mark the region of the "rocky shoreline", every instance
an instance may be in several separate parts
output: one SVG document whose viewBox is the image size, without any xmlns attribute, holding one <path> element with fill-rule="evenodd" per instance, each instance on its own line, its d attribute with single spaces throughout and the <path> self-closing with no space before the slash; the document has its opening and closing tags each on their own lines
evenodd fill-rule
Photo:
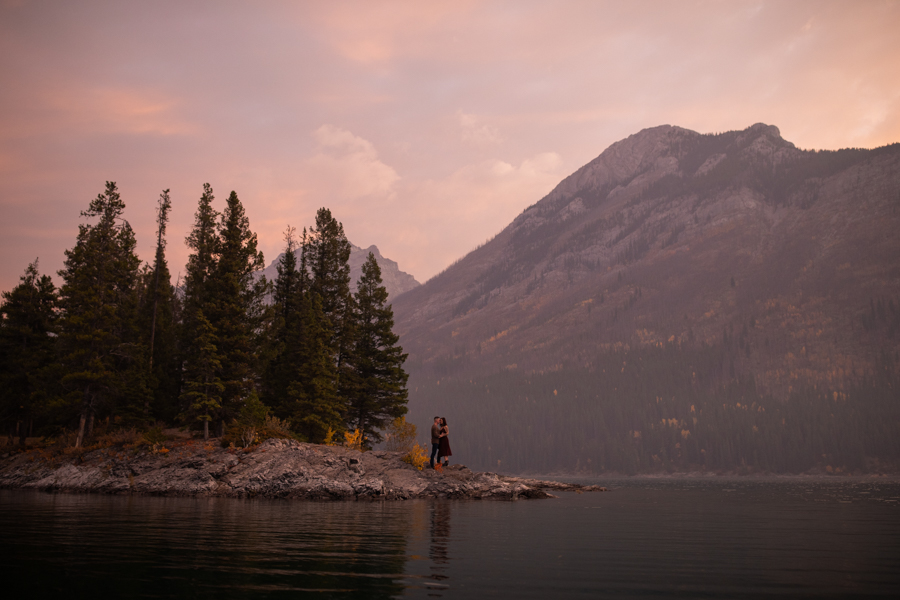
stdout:
<svg viewBox="0 0 900 600">
<path fill-rule="evenodd" d="M 42 448 L 8 453 L 0 458 L 0 487 L 83 493 L 132 494 L 201 497 L 205 496 L 283 498 L 319 500 L 399 500 L 425 498 L 516 500 L 553 497 L 550 491 L 606 491 L 606 488 L 474 472 L 464 466 L 454 465 L 438 472 L 426 467 L 421 471 L 401 460 L 401 453 L 380 451 L 363 452 L 341 447 L 310 444 L 284 439 L 270 439 L 251 449 L 222 448 L 217 444 L 192 440 L 167 448 L 147 446 L 112 446 L 79 452 L 52 453 Z"/>
</svg>

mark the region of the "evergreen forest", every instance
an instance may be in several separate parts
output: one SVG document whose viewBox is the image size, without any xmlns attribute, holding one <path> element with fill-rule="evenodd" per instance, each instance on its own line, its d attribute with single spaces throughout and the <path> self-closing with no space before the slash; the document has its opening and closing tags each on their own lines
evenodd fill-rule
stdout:
<svg viewBox="0 0 900 600">
<path fill-rule="evenodd" d="M 896 357 L 883 354 L 874 373 L 856 375 L 838 386 L 799 382 L 783 400 L 758 389 L 753 376 L 736 375 L 733 364 L 741 349 L 726 342 L 712 345 L 671 343 L 653 347 L 601 350 L 586 364 L 560 364 L 551 369 L 526 373 L 507 369 L 470 377 L 416 373 L 409 383 L 413 402 L 410 420 L 423 423 L 433 414 L 447 416 L 452 428 L 453 447 L 464 449 L 466 463 L 474 468 L 520 473 L 612 473 L 629 474 L 670 472 L 859 474 L 896 471 L 900 462 L 900 405 L 897 401 L 900 378 L 895 367 Z"/>
<path fill-rule="evenodd" d="M 0 310 L 0 425 L 9 442 L 23 444 L 30 437 L 69 439 L 75 447 L 85 447 L 100 432 L 129 428 L 140 431 L 171 426 L 188 428 L 207 439 L 212 436 L 246 445 L 269 435 L 322 443 L 347 430 L 356 431 L 367 448 L 380 441 L 388 424 L 407 413 L 407 375 L 403 367 L 406 358 L 393 331 L 393 317 L 376 258 L 370 253 L 355 293 L 350 293 L 349 244 L 342 226 L 326 207 L 317 211 L 314 225 L 300 233 L 288 226 L 275 282 L 259 275 L 265 262 L 239 196 L 232 190 L 222 208 L 217 207 L 211 185 L 205 184 L 186 243 L 191 250 L 182 281 L 174 282 L 166 259 L 167 226 L 172 205 L 168 189 L 160 194 L 157 209 L 156 248 L 152 263 L 142 263 L 135 252 L 135 233 L 124 216 L 125 205 L 114 182 L 109 182 L 83 212 L 74 245 L 67 252 L 59 289 L 36 261 L 27 266 L 16 288 L 3 292 Z"/>
</svg>

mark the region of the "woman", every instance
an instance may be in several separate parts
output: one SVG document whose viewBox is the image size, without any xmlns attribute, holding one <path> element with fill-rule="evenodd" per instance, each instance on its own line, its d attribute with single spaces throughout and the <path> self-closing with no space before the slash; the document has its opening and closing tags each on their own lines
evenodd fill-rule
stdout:
<svg viewBox="0 0 900 600">
<path fill-rule="evenodd" d="M 446 418 L 441 418 L 441 425 L 439 437 L 439 443 L 438 460 L 440 464 L 442 459 L 446 459 L 441 465 L 445 467 L 449 465 L 449 458 L 452 454 L 452 453 L 449 443 L 449 430 Z"/>
</svg>

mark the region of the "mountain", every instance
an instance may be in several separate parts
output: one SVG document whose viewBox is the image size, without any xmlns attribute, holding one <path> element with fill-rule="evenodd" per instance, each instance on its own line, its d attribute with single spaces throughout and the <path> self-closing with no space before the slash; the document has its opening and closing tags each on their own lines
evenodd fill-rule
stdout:
<svg viewBox="0 0 900 600">
<path fill-rule="evenodd" d="M 391 299 L 420 285 L 413 276 L 400 270 L 397 262 L 382 256 L 377 246 L 372 245 L 365 250 L 351 243 L 351 254 L 349 260 L 351 283 L 351 291 L 355 292 L 357 282 L 361 275 L 361 269 L 370 252 L 374 255 L 381 269 L 383 283 Z M 282 252 L 262 273 L 268 280 L 273 281 L 277 278 L 277 265 L 284 255 Z M 295 251 L 299 265 L 300 250 Z"/>
<path fill-rule="evenodd" d="M 671 125 L 647 129 L 614 144 L 527 209 L 493 239 L 423 285 L 396 299 L 394 309 L 411 376 L 411 415 L 426 423 L 434 413 L 453 412 L 475 464 L 535 470 L 637 471 L 705 468 L 792 471 L 814 469 L 871 470 L 900 459 L 900 415 L 896 391 L 900 326 L 900 143 L 872 150 L 806 151 L 783 139 L 775 126 L 758 124 L 741 131 L 705 135 Z"/>
</svg>

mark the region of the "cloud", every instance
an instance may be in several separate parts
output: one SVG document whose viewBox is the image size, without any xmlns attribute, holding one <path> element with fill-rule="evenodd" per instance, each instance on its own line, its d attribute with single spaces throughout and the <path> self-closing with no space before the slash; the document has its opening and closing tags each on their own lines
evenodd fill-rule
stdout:
<svg viewBox="0 0 900 600">
<path fill-rule="evenodd" d="M 873 147 L 900 141 L 900 2 L 759 1 L 635 2 L 566 2 L 447 0 L 424 2 L 289 2 L 197 4 L 165 0 L 149 4 L 100 1 L 85 3 L 0 2 L 0 200 L 8 217 L 0 226 L 0 289 L 9 289 L 34 256 L 51 272 L 62 265 L 63 250 L 73 244 L 79 213 L 108 179 L 119 182 L 142 257 L 152 257 L 153 203 L 161 188 L 171 188 L 174 203 L 169 250 L 173 273 L 182 269 L 188 252 L 181 241 L 188 232 L 203 181 L 211 182 L 222 201 L 231 189 L 238 191 L 268 257 L 278 254 L 284 224 L 309 225 L 319 207 L 330 206 L 356 244 L 373 244 L 423 280 L 493 235 L 565 177 L 616 141 L 645 128 L 667 123 L 707 133 L 742 128 L 759 121 L 777 124 L 785 138 L 804 148 Z"/>
<path fill-rule="evenodd" d="M 343 58 L 367 66 L 388 65 L 390 61 L 409 56 L 431 56 L 448 41 L 445 34 L 463 23 L 477 3 L 470 0 L 434 0 L 429 2 L 360 2 L 356 3 L 340 2 L 322 3 L 311 8 L 305 7 L 298 13 L 298 19 L 312 19 L 319 27 L 327 32 L 327 42 Z"/>
<path fill-rule="evenodd" d="M 435 274 L 465 253 L 494 235 L 524 209 L 550 191 L 564 175 L 562 158 L 555 152 L 536 153 L 515 163 L 497 158 L 479 160 L 430 177 L 402 176 L 381 158 L 379 150 L 373 142 L 349 130 L 327 123 L 313 131 L 311 137 L 315 144 L 312 154 L 301 163 L 298 173 L 300 180 L 283 182 L 283 192 L 266 195 L 269 209 L 263 219 L 270 238 L 288 222 L 301 227 L 290 215 L 296 213 L 299 206 L 305 206 L 311 220 L 315 208 L 326 205 L 343 224 L 350 240 L 359 245 L 377 244 L 383 254 L 399 261 L 402 268 L 423 279 Z M 482 126 L 476 119 L 465 121 L 477 130 Z M 292 192 L 302 183 L 304 188 L 300 196 Z M 278 201 L 278 197 L 293 197 L 292 202 Z"/>
<path fill-rule="evenodd" d="M 522 210 L 547 193 L 559 182 L 561 175 L 562 158 L 556 153 L 548 152 L 529 157 L 516 166 L 503 160 L 493 159 L 465 166 L 443 178 L 410 183 L 407 193 L 419 197 L 420 214 L 425 219 L 436 216 L 450 224 L 454 221 L 468 228 L 470 240 L 483 241 L 482 237 L 491 236 L 499 232 L 498 224 L 506 225 Z"/>
<path fill-rule="evenodd" d="M 402 256 L 401 268 L 407 269 L 424 280 L 435 274 L 466 253 L 495 235 L 525 208 L 546 195 L 563 177 L 563 160 L 557 153 L 546 152 L 525 159 L 516 165 L 496 158 L 466 165 L 440 178 L 402 181 L 398 186 L 396 205 L 403 208 L 397 213 L 369 213 L 372 217 L 364 227 L 354 226 L 353 230 L 366 237 L 365 243 L 377 243 L 386 256 Z"/>
<path fill-rule="evenodd" d="M 460 110 L 456 113 L 461 132 L 461 139 L 465 142 L 480 146 L 482 145 L 500 144 L 503 140 L 500 132 L 497 128 L 481 122 L 476 116 L 464 113 Z"/>
<path fill-rule="evenodd" d="M 372 143 L 348 131 L 326 123 L 319 128 L 312 134 L 318 145 L 317 153 L 308 160 L 309 173 L 315 174 L 318 183 L 317 187 L 331 197 L 350 200 L 375 196 L 390 196 L 394 184 L 401 178 L 395 170 L 381 161 Z"/>
<path fill-rule="evenodd" d="M 188 135 L 197 133 L 197 126 L 180 118 L 176 112 L 179 102 L 174 98 L 154 91 L 148 92 L 125 88 L 110 87 L 87 89 L 67 89 L 48 91 L 44 96 L 44 100 L 49 108 L 59 113 L 58 117 L 61 121 L 95 133 L 115 133 L 139 135 Z"/>
</svg>

